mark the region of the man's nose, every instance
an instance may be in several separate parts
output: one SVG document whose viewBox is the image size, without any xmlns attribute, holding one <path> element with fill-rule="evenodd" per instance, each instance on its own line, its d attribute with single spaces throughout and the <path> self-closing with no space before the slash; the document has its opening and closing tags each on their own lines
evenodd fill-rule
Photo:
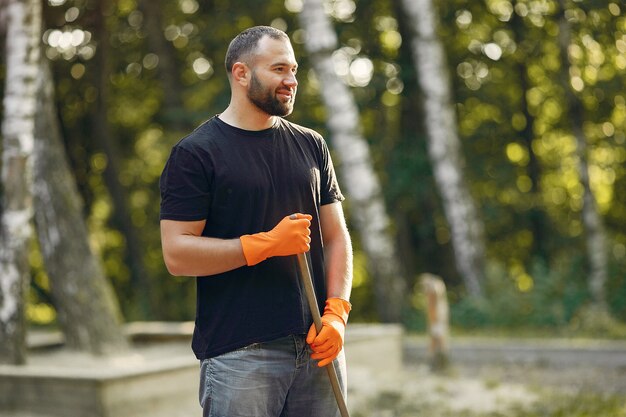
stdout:
<svg viewBox="0 0 626 417">
<path fill-rule="evenodd" d="M 285 78 L 284 83 L 284 84 L 292 88 L 295 88 L 298 84 L 297 77 L 296 79 L 296 74 L 292 73 L 291 73 Z"/>
</svg>

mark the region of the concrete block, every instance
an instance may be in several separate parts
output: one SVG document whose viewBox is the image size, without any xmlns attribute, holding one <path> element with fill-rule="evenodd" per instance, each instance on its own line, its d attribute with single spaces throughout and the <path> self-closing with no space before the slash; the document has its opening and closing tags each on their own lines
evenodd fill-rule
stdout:
<svg viewBox="0 0 626 417">
<path fill-rule="evenodd" d="M 82 353 L 68 351 L 61 346 L 59 335 L 41 335 L 30 338 L 31 350 L 28 363 L 22 366 L 0 365 L 0 417 L 185 417 L 201 415 L 198 399 L 199 365 L 190 348 L 193 323 L 151 323 L 130 323 L 125 330 L 135 343 L 130 352 L 110 357 L 98 358 Z M 370 375 L 395 373 L 402 368 L 402 330 L 400 326 L 351 324 L 346 333 L 346 348 L 348 369 L 367 369 Z"/>
<path fill-rule="evenodd" d="M 352 323 L 347 326 L 345 345 L 346 358 L 349 374 L 352 367 L 366 368 L 374 374 L 393 374 L 402 370 L 403 354 L 403 340 L 404 330 L 400 325 L 392 324 L 368 324 Z"/>
</svg>

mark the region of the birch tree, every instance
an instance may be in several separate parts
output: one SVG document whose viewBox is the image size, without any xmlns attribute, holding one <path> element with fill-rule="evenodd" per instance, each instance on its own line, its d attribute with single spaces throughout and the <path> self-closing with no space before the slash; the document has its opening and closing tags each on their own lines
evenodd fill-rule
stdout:
<svg viewBox="0 0 626 417">
<path fill-rule="evenodd" d="M 327 110 L 327 125 L 330 132 L 332 144 L 337 153 L 341 166 L 340 172 L 343 183 L 350 197 L 350 214 L 358 229 L 376 294 L 377 307 L 381 320 L 388 322 L 400 321 L 404 302 L 405 286 L 395 248 L 395 244 L 390 234 L 389 221 L 381 192 L 381 186 L 373 168 L 368 145 L 360 131 L 358 110 L 352 93 L 335 72 L 331 54 L 337 49 L 338 40 L 329 18 L 324 11 L 323 0 L 305 0 L 299 16 L 301 25 L 305 32 L 305 46 L 310 56 L 316 74 L 319 79 L 322 98 Z"/>
<path fill-rule="evenodd" d="M 457 122 L 454 108 L 451 101 L 450 84 L 444 49 L 436 31 L 437 14 L 432 0 L 402 0 L 402 5 L 408 20 L 414 31 L 411 47 L 414 62 L 423 96 L 428 153 L 433 169 L 435 181 L 440 193 L 446 218 L 449 224 L 457 269 L 462 277 L 467 291 L 471 296 L 482 296 L 482 280 L 484 273 L 484 261 L 485 251 L 483 237 L 484 227 L 464 179 L 464 162 L 456 126 Z"/>
<path fill-rule="evenodd" d="M 67 160 L 61 136 L 54 99 L 53 84 L 48 61 L 42 58 L 38 75 L 37 112 L 38 116 L 35 124 L 34 161 L 34 202 L 36 231 L 51 289 L 51 293 L 57 313 L 58 320 L 65 337 L 65 343 L 68 348 L 99 354 L 111 353 L 125 349 L 127 345 L 120 322 L 121 314 L 112 288 L 97 258 L 91 250 L 88 240 L 88 232 L 83 216 L 83 205 Z"/>
<path fill-rule="evenodd" d="M 26 362 L 25 329 L 25 295 L 29 280 L 29 242 L 32 235 L 31 221 L 32 215 L 32 164 L 31 157 L 34 139 L 34 131 L 36 80 L 40 51 L 41 25 L 41 2 L 37 0 L 5 0 L 3 4 L 6 22 L 6 74 L 3 104 L 4 114 L 2 125 L 2 155 L 0 176 L 2 189 L 2 198 L 0 206 L 0 362 L 18 364 Z"/>
<path fill-rule="evenodd" d="M 562 87 L 564 91 L 566 112 L 569 122 L 569 126 L 576 141 L 576 152 L 579 164 L 578 168 L 583 192 L 582 218 L 586 237 L 586 245 L 589 268 L 588 285 L 594 306 L 603 311 L 608 311 L 605 288 L 608 275 L 607 238 L 594 196 L 591 188 L 589 174 L 587 140 L 583 130 L 584 114 L 583 103 L 576 95 L 572 87 L 570 73 L 571 61 L 569 54 L 571 43 L 571 28 L 566 18 L 565 13 L 567 7 L 565 0 L 559 0 L 560 9 L 559 18 L 559 40 L 561 52 L 561 69 L 560 78 Z"/>
</svg>

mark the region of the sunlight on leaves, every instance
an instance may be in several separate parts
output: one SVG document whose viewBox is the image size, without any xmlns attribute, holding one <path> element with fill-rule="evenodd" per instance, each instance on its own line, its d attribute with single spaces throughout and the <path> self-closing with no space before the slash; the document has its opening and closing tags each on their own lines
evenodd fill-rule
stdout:
<svg viewBox="0 0 626 417">
<path fill-rule="evenodd" d="M 285 0 L 284 4 L 286 9 L 290 12 L 293 13 L 298 13 L 302 10 L 303 6 L 303 0 Z"/>
<path fill-rule="evenodd" d="M 193 14 L 199 9 L 199 5 L 197 1 L 195 0 L 179 0 L 178 3 L 180 8 L 183 13 L 188 14 Z"/>
<path fill-rule="evenodd" d="M 56 320 L 56 312 L 54 308 L 48 304 L 44 303 L 39 303 L 35 304 L 31 303 L 27 303 L 26 308 L 26 312 L 27 320 L 31 323 L 38 325 L 48 325 L 52 323 Z"/>
<path fill-rule="evenodd" d="M 509 160 L 514 163 L 519 165 L 524 166 L 528 163 L 529 159 L 526 149 L 516 142 L 513 142 L 506 145 L 506 155 Z"/>
</svg>

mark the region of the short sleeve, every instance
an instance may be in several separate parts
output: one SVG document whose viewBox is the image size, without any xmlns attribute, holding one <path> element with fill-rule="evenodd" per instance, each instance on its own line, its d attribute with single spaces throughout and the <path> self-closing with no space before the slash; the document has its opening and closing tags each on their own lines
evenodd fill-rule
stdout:
<svg viewBox="0 0 626 417">
<path fill-rule="evenodd" d="M 205 220 L 208 216 L 211 198 L 210 191 L 210 171 L 205 163 L 201 161 L 199 157 L 181 146 L 177 146 L 173 149 L 161 175 L 160 182 L 161 203 L 160 208 L 160 219 L 187 221 Z"/>
<path fill-rule="evenodd" d="M 330 153 L 325 141 L 321 139 L 322 164 L 321 171 L 321 182 L 320 186 L 321 196 L 321 205 L 331 204 L 337 202 L 342 201 L 345 199 L 341 192 L 337 179 Z"/>
</svg>

